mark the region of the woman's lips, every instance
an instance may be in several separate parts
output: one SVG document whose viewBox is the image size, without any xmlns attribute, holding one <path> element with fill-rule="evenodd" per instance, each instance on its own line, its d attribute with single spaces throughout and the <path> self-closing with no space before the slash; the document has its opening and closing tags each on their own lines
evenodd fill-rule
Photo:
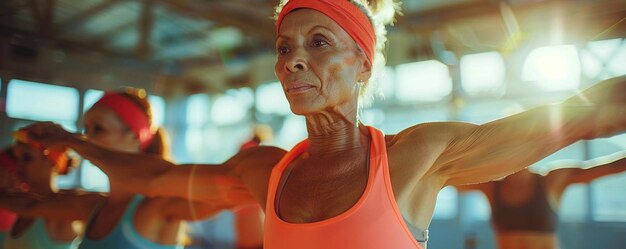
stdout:
<svg viewBox="0 0 626 249">
<path fill-rule="evenodd" d="M 298 94 L 303 93 L 315 87 L 312 86 L 312 85 L 304 83 L 296 83 L 289 86 L 288 86 L 287 90 L 287 94 Z"/>
</svg>

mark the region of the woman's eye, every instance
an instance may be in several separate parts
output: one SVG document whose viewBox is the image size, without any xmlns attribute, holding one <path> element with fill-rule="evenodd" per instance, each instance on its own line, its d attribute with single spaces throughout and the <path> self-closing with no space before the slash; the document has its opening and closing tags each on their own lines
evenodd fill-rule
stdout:
<svg viewBox="0 0 626 249">
<path fill-rule="evenodd" d="M 93 132 L 95 133 L 99 133 L 103 131 L 104 129 L 99 125 L 95 125 L 93 128 Z"/>
<path fill-rule="evenodd" d="M 317 39 L 319 40 L 314 40 L 313 42 L 313 46 L 318 47 L 320 47 L 328 44 L 329 43 L 323 40 Z"/>
<path fill-rule="evenodd" d="M 276 49 L 279 54 L 283 55 L 289 52 L 288 48 L 284 46 L 278 46 L 280 47 L 276 47 L 278 48 Z"/>
<path fill-rule="evenodd" d="M 28 154 L 23 154 L 22 157 L 22 162 L 26 163 L 30 163 L 33 159 L 32 155 Z"/>
</svg>

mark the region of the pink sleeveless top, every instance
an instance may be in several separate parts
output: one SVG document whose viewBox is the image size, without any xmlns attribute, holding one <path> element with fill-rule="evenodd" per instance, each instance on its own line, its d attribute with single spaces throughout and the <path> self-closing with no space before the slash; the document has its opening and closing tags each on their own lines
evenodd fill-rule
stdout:
<svg viewBox="0 0 626 249">
<path fill-rule="evenodd" d="M 321 248 L 362 249 L 378 249 L 383 248 L 406 249 L 421 249 L 404 222 L 395 200 L 390 179 L 385 141 L 383 133 L 372 127 L 368 127 L 371 137 L 370 159 L 369 174 L 366 188 L 359 200 L 350 209 L 339 215 L 322 221 L 299 224 L 287 222 L 278 217 L 277 213 L 275 196 L 278 191 L 283 191 L 277 189 L 282 176 L 289 163 L 306 150 L 308 146 L 308 140 L 302 141 L 283 157 L 281 161 L 274 167 L 270 178 L 266 208 L 264 249 L 317 249 Z"/>
</svg>

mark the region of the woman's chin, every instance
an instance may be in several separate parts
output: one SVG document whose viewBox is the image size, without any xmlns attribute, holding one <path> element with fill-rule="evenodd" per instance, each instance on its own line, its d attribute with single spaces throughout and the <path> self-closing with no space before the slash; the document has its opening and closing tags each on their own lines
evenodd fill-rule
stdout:
<svg viewBox="0 0 626 249">
<path fill-rule="evenodd" d="M 300 105 L 295 104 L 297 105 L 292 104 L 291 106 L 290 104 L 290 108 L 293 114 L 303 116 L 314 112 L 314 110 L 310 107 L 312 106 Z"/>
</svg>

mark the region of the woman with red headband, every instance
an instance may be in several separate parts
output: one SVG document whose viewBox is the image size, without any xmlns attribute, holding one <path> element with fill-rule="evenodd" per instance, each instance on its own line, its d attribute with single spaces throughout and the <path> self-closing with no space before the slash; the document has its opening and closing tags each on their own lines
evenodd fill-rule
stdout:
<svg viewBox="0 0 626 249">
<path fill-rule="evenodd" d="M 79 195 L 61 194 L 42 199 L 36 199 L 25 196 L 9 196 L 13 209 L 36 216 L 54 216 L 59 218 L 83 220 L 87 222 L 85 231 L 79 248 L 179 248 L 178 237 L 182 221 L 202 219 L 221 210 L 218 206 L 203 203 L 199 204 L 185 199 L 164 197 L 145 197 L 129 191 L 122 186 L 133 178 L 110 178 L 110 191 L 106 197 L 98 195 Z M 162 160 L 166 160 L 166 150 L 162 132 L 153 128 L 150 105 L 143 90 L 128 89 L 123 92 L 108 92 L 84 115 L 86 139 L 99 148 L 113 149 L 121 153 L 136 154 L 145 154 Z M 126 167 L 134 167 L 129 163 Z"/>
<path fill-rule="evenodd" d="M 375 128 L 363 125 L 359 120 L 360 97 L 366 97 L 376 71 L 384 64 L 383 50 L 385 39 L 383 17 L 393 17 L 394 11 L 392 1 L 324 0 L 292 0 L 278 6 L 275 72 L 281 83 L 292 112 L 305 117 L 308 137 L 288 152 L 278 148 L 262 146 L 244 150 L 222 164 L 211 166 L 172 167 L 171 163 L 153 157 L 102 150 L 49 123 L 32 126 L 27 130 L 31 137 L 47 144 L 68 146 L 93 162 L 113 178 L 132 177 L 133 181 L 125 185 L 128 190 L 152 196 L 173 196 L 201 201 L 209 201 L 231 207 L 257 202 L 265 209 L 265 249 L 292 248 L 421 248 L 408 228 L 409 224 L 426 231 L 431 220 L 437 194 L 445 185 L 459 185 L 493 180 L 515 172 L 578 140 L 614 134 L 626 130 L 626 81 L 622 78 L 609 80 L 581 93 L 585 98 L 573 97 L 559 104 L 541 107 L 482 125 L 453 122 L 427 123 L 414 126 L 392 135 L 384 135 Z M 550 116 L 559 113 L 557 123 Z"/>
<path fill-rule="evenodd" d="M 0 155 L 0 164 L 10 172 L 10 185 L 3 184 L 3 192 L 0 196 L 0 208 L 5 208 L 14 212 L 18 217 L 7 220 L 3 217 L 1 223 L 8 226 L 10 232 L 0 244 L 0 248 L 11 249 L 31 248 L 36 249 L 64 249 L 71 248 L 72 243 L 78 234 L 73 228 L 74 219 L 70 218 L 52 215 L 34 215 L 26 210 L 31 199 L 48 198 L 60 194 L 54 183 L 55 176 L 66 173 L 68 169 L 66 164 L 63 168 L 57 166 L 57 157 L 51 157 L 49 151 L 44 152 L 42 148 L 32 144 L 23 143 L 18 141 L 11 148 Z M 25 203 L 21 195 L 28 196 Z"/>
</svg>

